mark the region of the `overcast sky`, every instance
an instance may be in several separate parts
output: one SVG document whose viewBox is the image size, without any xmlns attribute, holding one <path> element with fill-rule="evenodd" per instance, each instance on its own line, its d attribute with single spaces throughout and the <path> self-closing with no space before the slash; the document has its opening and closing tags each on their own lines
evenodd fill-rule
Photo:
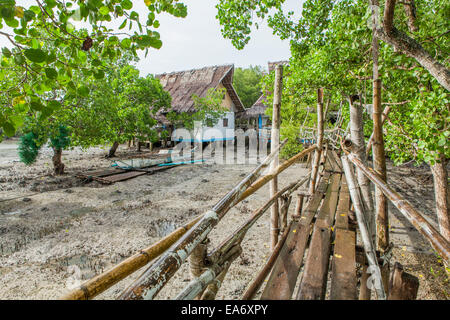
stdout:
<svg viewBox="0 0 450 320">
<path fill-rule="evenodd" d="M 138 65 L 143 74 L 152 73 L 159 73 L 192 69 L 207 66 L 234 63 L 236 67 L 246 67 L 250 65 L 260 65 L 266 67 L 268 61 L 287 60 L 290 56 L 289 41 L 282 41 L 272 34 L 272 30 L 268 28 L 266 22 L 261 23 L 260 28 L 252 32 L 251 39 L 248 45 L 242 50 L 238 50 L 233 47 L 230 40 L 224 39 L 220 31 L 220 24 L 216 18 L 217 10 L 214 6 L 218 1 L 210 0 L 184 0 L 188 7 L 188 15 L 185 19 L 176 18 L 163 14 L 160 19 L 161 25 L 159 29 L 164 46 L 159 50 L 152 50 L 146 59 L 142 58 Z M 286 0 L 286 8 L 300 13 L 302 0 Z"/>
<path fill-rule="evenodd" d="M 252 32 L 252 38 L 244 50 L 238 50 L 233 47 L 230 40 L 224 39 L 220 31 L 220 25 L 216 18 L 217 10 L 215 6 L 218 0 L 183 0 L 188 7 L 188 14 L 186 18 L 176 18 L 164 13 L 158 16 L 160 27 L 156 30 L 160 33 L 163 46 L 158 50 L 150 50 L 146 58 L 141 54 L 141 61 L 136 65 L 143 76 L 149 73 L 155 74 L 167 72 L 186 70 L 194 68 L 232 63 L 237 67 L 246 67 L 250 65 L 260 65 L 267 68 L 267 61 L 287 60 L 290 56 L 289 41 L 281 41 L 278 37 L 273 35 L 271 30 L 265 22 L 260 23 L 260 28 Z M 285 8 L 287 12 L 291 10 L 297 13 L 301 12 L 302 0 L 286 0 Z M 133 0 L 134 5 L 133 9 L 140 13 L 148 12 L 142 0 Z M 12 45 L 5 38 L 0 36 L 0 47 Z M 26 7 L 29 5 L 28 1 L 18 0 L 17 3 Z M 113 23 L 118 26 L 122 20 Z"/>
</svg>

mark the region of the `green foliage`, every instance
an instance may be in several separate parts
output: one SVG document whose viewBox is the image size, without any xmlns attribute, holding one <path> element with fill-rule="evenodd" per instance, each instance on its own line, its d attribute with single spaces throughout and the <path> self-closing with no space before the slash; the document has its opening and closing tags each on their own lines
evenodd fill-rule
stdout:
<svg viewBox="0 0 450 320">
<path fill-rule="evenodd" d="M 136 56 L 139 50 L 159 49 L 162 45 L 159 33 L 155 30 L 160 26 L 156 16 L 164 12 L 177 17 L 186 17 L 188 8 L 177 0 L 144 0 L 147 12 L 138 12 L 133 9 L 133 2 L 129 0 L 121 0 L 27 1 L 25 6 L 21 6 L 14 0 L 0 1 L 0 35 L 12 43 L 10 48 L 2 47 L 0 61 L 0 90 L 2 98 L 0 102 L 0 127 L 6 135 L 12 136 L 21 125 L 27 115 L 42 112 L 44 116 L 49 116 L 61 106 L 46 104 L 50 95 L 78 95 L 86 97 L 89 93 L 88 87 L 77 85 L 73 80 L 74 73 L 81 72 L 86 79 L 101 80 L 117 60 L 127 54 Z M 76 30 L 74 22 L 81 22 L 89 28 Z M 123 22 L 118 28 L 111 28 L 111 22 L 119 20 Z"/>
<path fill-rule="evenodd" d="M 21 161 L 22 162 L 27 165 L 29 165 L 35 162 L 39 153 L 39 149 L 40 149 L 36 142 L 36 136 L 32 131 L 22 136 L 21 136 L 19 147 L 18 145 L 18 151 L 19 157 Z"/>
<path fill-rule="evenodd" d="M 292 126 L 299 128 L 303 123 L 306 106 L 315 109 L 317 89 L 322 86 L 325 90 L 325 101 L 330 101 L 330 110 L 335 110 L 339 105 L 343 105 L 344 130 L 348 121 L 348 97 L 356 94 L 360 96 L 362 104 L 372 104 L 372 57 L 371 53 L 372 31 L 368 22 L 371 17 L 371 11 L 366 0 L 351 1 L 347 0 L 340 1 L 308 0 L 304 2 L 300 19 L 296 21 L 292 13 L 285 14 L 282 9 L 282 1 L 255 1 L 238 6 L 234 0 L 222 0 L 219 4 L 218 18 L 223 26 L 222 32 L 226 38 L 230 38 L 235 46 L 240 49 L 248 42 L 255 12 L 262 11 L 267 13 L 256 17 L 265 17 L 276 34 L 281 38 L 290 40 L 292 56 L 290 60 L 289 74 L 285 76 L 282 107 L 282 128 Z M 380 40 L 379 68 L 383 83 L 383 102 L 394 103 L 385 126 L 386 132 L 385 141 L 387 153 L 397 164 L 412 159 L 420 162 L 425 161 L 432 165 L 440 153 L 450 158 L 449 100 L 447 91 L 427 71 L 413 59 L 395 50 L 389 45 Z M 407 25 L 407 18 L 399 3 L 395 14 L 395 24 L 398 29 L 416 39 L 437 60 L 449 68 L 450 62 L 447 58 L 450 52 L 448 32 L 450 28 L 450 2 L 442 0 L 433 1 L 416 1 L 416 25 L 419 29 L 413 33 L 409 32 Z M 365 136 L 369 137 L 372 126 L 370 115 L 365 114 Z M 273 74 L 264 79 L 263 91 L 273 88 Z M 309 114 L 306 123 L 307 127 L 314 125 L 314 114 Z M 247 12 L 239 18 L 233 19 L 239 9 Z M 275 9 L 268 15 L 267 8 Z M 269 107 L 268 114 L 272 114 Z"/>
<path fill-rule="evenodd" d="M 261 95 L 261 87 L 260 83 L 263 75 L 263 71 L 261 67 L 257 66 L 251 66 L 245 69 L 241 68 L 236 68 L 234 74 L 233 81 L 233 85 L 245 108 L 250 108 L 257 100 Z"/>
<path fill-rule="evenodd" d="M 60 125 L 57 129 L 55 134 L 50 137 L 50 146 L 55 149 L 58 150 L 63 150 L 70 146 L 70 137 L 69 135 L 70 133 L 67 127 L 63 125 Z"/>
<path fill-rule="evenodd" d="M 205 97 L 200 97 L 194 94 L 192 97 L 194 104 L 195 112 L 190 113 L 186 112 L 179 113 L 172 111 L 167 114 L 167 119 L 176 126 L 180 126 L 190 130 L 194 129 L 195 122 L 201 122 L 203 126 L 213 127 L 217 124 L 218 120 L 222 118 L 227 110 L 222 104 L 225 96 L 225 89 L 223 88 L 219 89 L 209 88 Z"/>
<path fill-rule="evenodd" d="M 92 81 L 87 83 L 90 93 L 87 97 L 74 97 L 61 116 L 66 124 L 71 128 L 73 144 L 85 148 L 100 144 L 117 142 L 122 143 L 135 138 L 144 141 L 148 140 L 154 142 L 159 139 L 155 127 L 157 123 L 154 117 L 158 109 L 169 107 L 171 102 L 170 96 L 162 87 L 159 81 L 151 76 L 139 77 L 139 71 L 124 60 L 120 67 L 108 71 L 104 79 Z"/>
</svg>

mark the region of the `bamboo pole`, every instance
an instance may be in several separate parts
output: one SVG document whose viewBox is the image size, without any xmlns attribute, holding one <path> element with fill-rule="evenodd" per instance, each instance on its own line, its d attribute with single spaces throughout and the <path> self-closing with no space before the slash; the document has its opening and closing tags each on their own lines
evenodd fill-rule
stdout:
<svg viewBox="0 0 450 320">
<path fill-rule="evenodd" d="M 356 106 L 350 96 L 349 100 L 350 110 L 350 135 L 352 144 L 351 145 L 351 152 L 364 163 L 365 155 L 365 151 L 364 128 L 362 106 Z M 370 180 L 364 175 L 360 169 L 356 168 L 357 180 L 361 191 L 362 199 L 365 208 L 366 218 L 369 225 L 368 225 L 371 236 L 375 241 L 376 229 L 374 213 L 374 208 L 371 189 L 370 188 Z"/>
<path fill-rule="evenodd" d="M 449 263 L 450 261 L 450 243 L 425 219 L 423 214 L 414 208 L 410 203 L 394 190 L 390 187 L 387 184 L 379 175 L 379 174 L 369 167 L 367 167 L 360 161 L 350 154 L 349 153 L 348 158 L 353 164 L 362 169 L 364 173 L 384 194 L 387 197 L 391 200 L 393 204 L 422 235 L 429 241 L 432 246 L 440 255 L 444 259 Z"/>
<path fill-rule="evenodd" d="M 219 246 L 220 250 L 216 250 L 208 256 L 208 260 L 214 261 L 219 259 L 216 257 L 224 254 L 222 253 L 227 251 L 237 242 L 242 241 L 246 233 L 256 222 L 271 206 L 278 198 L 284 195 L 289 195 L 296 190 L 306 182 L 308 181 L 308 177 L 307 177 L 297 182 L 291 184 L 281 190 L 265 203 L 262 207 L 255 211 L 249 219 L 240 226 L 240 228 L 232 234 Z"/>
<path fill-rule="evenodd" d="M 222 284 L 231 264 L 227 264 L 224 268 L 222 272 L 208 285 L 201 297 L 200 300 L 214 300 Z"/>
<path fill-rule="evenodd" d="M 259 289 L 273 267 L 276 261 L 287 238 L 293 220 L 291 220 L 290 224 L 285 230 L 276 246 L 272 251 L 271 255 L 264 266 L 258 273 L 257 275 L 247 288 L 241 299 L 242 300 L 251 300 Z"/>
<path fill-rule="evenodd" d="M 279 64 L 276 66 L 275 71 L 274 97 L 273 106 L 272 127 L 271 134 L 271 151 L 275 150 L 278 147 L 280 139 L 280 115 L 282 91 L 283 70 L 283 66 Z M 275 246 L 278 241 L 279 230 L 279 204 L 278 200 L 274 202 L 271 208 L 271 244 L 272 250 Z M 270 197 L 273 197 L 277 193 L 278 189 L 278 180 L 276 175 L 271 181 L 270 186 Z M 271 164 L 271 171 L 274 172 L 279 164 L 279 156 L 274 158 Z"/>
<path fill-rule="evenodd" d="M 313 194 L 315 189 L 317 177 L 318 174 L 321 155 L 323 143 L 324 126 L 323 115 L 323 88 L 319 88 L 318 91 L 317 115 L 317 129 L 318 127 L 317 149 L 315 153 L 314 162 L 313 162 L 311 178 L 309 189 L 309 194 Z"/>
<path fill-rule="evenodd" d="M 148 248 L 144 249 L 101 274 L 87 281 L 77 288 L 72 290 L 61 298 L 63 300 L 87 300 L 92 299 L 112 286 L 139 269 L 163 253 L 200 220 L 202 216 L 200 215 L 193 220 L 176 230 Z"/>
<path fill-rule="evenodd" d="M 238 202 L 244 192 L 259 176 L 262 170 L 269 165 L 272 160 L 278 153 L 280 148 L 285 144 L 287 140 L 280 144 L 279 148 L 266 157 L 267 158 L 216 204 L 210 211 L 206 212 L 197 224 L 184 235 L 161 256 L 157 261 L 144 271 L 142 275 L 117 298 L 122 299 L 145 299 L 150 300 L 158 293 L 192 252 L 195 247 L 204 240 L 213 228 L 234 205 Z"/>
<path fill-rule="evenodd" d="M 370 266 L 374 280 L 375 288 L 378 300 L 386 300 L 386 295 L 380 269 L 377 260 L 375 248 L 369 233 L 368 224 L 365 217 L 364 210 L 359 192 L 358 191 L 355 177 L 347 157 L 342 155 L 341 159 L 346 178 L 347 183 L 351 198 L 354 207 L 361 236 L 369 266 Z"/>
<path fill-rule="evenodd" d="M 192 252 L 192 253 L 189 258 L 190 266 L 191 277 L 194 278 L 199 276 L 203 271 L 205 267 L 205 263 L 204 263 L 206 255 L 207 255 L 207 245 L 205 242 L 201 242 Z"/>
<path fill-rule="evenodd" d="M 373 168 L 380 176 L 382 180 L 386 182 L 386 165 L 384 145 L 381 115 L 381 80 L 377 79 L 373 81 L 373 132 L 374 136 L 373 149 Z M 389 221 L 387 203 L 387 199 L 377 185 L 375 189 L 376 211 L 377 235 L 377 241 L 378 249 L 382 251 L 386 250 L 389 245 Z"/>
<path fill-rule="evenodd" d="M 234 246 L 230 251 L 227 256 L 221 261 L 214 264 L 206 270 L 198 277 L 192 280 L 177 296 L 174 300 L 192 300 L 205 290 L 208 285 L 211 284 L 214 280 L 223 270 L 228 268 L 231 263 L 242 253 L 242 248 L 239 246 Z"/>
</svg>

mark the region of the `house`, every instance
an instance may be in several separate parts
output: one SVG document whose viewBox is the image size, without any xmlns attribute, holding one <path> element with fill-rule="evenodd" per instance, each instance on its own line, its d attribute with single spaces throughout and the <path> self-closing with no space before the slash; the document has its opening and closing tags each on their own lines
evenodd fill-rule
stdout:
<svg viewBox="0 0 450 320">
<path fill-rule="evenodd" d="M 234 65 L 222 65 L 184 71 L 161 74 L 154 76 L 159 79 L 164 89 L 169 92 L 172 98 L 172 105 L 170 110 L 162 110 L 155 116 L 159 123 L 170 133 L 172 141 L 206 142 L 220 140 L 233 140 L 235 136 L 234 132 L 236 115 L 245 111 L 242 103 L 232 84 L 234 71 Z M 173 127 L 166 117 L 169 111 L 192 113 L 196 112 L 193 99 L 193 94 L 204 98 L 210 88 L 219 89 L 225 88 L 225 94 L 222 104 L 227 110 L 223 118 L 219 119 L 218 123 L 209 127 L 207 125 L 195 129 L 190 138 L 177 133 L 177 129 L 184 129 Z"/>
</svg>

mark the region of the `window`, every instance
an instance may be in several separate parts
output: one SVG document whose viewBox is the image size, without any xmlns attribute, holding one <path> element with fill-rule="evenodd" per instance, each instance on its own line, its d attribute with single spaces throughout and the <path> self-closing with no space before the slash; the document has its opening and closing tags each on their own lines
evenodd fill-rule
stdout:
<svg viewBox="0 0 450 320">
<path fill-rule="evenodd" d="M 224 118 L 223 121 L 223 127 L 228 127 L 228 118 Z"/>
</svg>

